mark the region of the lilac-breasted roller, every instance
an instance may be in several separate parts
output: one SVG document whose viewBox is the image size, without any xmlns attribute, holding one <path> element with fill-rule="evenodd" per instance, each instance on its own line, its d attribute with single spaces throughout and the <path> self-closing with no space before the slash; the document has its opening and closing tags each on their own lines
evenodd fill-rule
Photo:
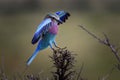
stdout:
<svg viewBox="0 0 120 80">
<path fill-rule="evenodd" d="M 59 25 L 65 22 L 67 18 L 71 15 L 67 12 L 63 11 L 59 11 L 51 14 L 47 14 L 44 19 L 40 24 L 37 29 L 36 32 L 35 32 L 31 42 L 33 43 L 31 44 L 34 44 L 38 42 L 38 45 L 36 49 L 32 55 L 28 60 L 27 62 L 27 66 L 29 66 L 39 52 L 40 51 L 48 47 L 49 45 L 51 49 L 54 50 L 53 46 L 52 48 L 53 43 L 56 48 L 57 46 L 55 39 L 56 36 L 58 32 L 58 25 Z"/>
</svg>

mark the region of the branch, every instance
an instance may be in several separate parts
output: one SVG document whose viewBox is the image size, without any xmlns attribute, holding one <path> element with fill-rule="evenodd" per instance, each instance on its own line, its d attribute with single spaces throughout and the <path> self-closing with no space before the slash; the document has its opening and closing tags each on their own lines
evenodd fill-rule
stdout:
<svg viewBox="0 0 120 80">
<path fill-rule="evenodd" d="M 112 52 L 116 58 L 119 62 L 120 64 L 120 56 L 118 54 L 118 50 L 111 42 L 110 44 L 110 39 L 108 38 L 106 34 L 104 34 L 105 39 L 103 40 L 98 37 L 94 34 L 81 25 L 78 26 L 81 28 L 85 31 L 91 36 L 100 42 L 100 43 L 105 45 L 110 48 Z"/>
<path fill-rule="evenodd" d="M 90 35 L 101 43 L 103 43 L 103 41 L 98 37 L 94 34 L 86 29 L 86 28 L 81 25 L 78 26 L 80 27 Z"/>
<path fill-rule="evenodd" d="M 81 76 L 82 71 L 83 71 L 84 64 L 83 62 L 79 72 L 76 80 L 80 80 L 78 79 L 83 80 L 84 80 Z"/>
</svg>

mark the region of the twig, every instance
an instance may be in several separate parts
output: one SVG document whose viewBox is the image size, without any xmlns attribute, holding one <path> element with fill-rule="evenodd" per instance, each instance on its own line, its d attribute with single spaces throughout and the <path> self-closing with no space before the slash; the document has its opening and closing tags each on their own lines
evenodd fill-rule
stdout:
<svg viewBox="0 0 120 80">
<path fill-rule="evenodd" d="M 106 34 L 104 34 L 105 39 L 103 40 L 98 37 L 94 34 L 81 25 L 78 26 L 83 29 L 85 31 L 90 35 L 101 43 L 105 45 L 111 49 L 113 54 L 114 54 L 116 58 L 119 62 L 120 64 L 120 56 L 118 54 L 118 49 L 111 43 L 110 42 L 110 41 Z"/>
<path fill-rule="evenodd" d="M 94 34 L 89 31 L 84 27 L 81 25 L 78 26 L 80 27 L 90 35 L 94 38 L 98 40 L 99 42 L 103 43 L 103 41 Z"/>
<path fill-rule="evenodd" d="M 79 72 L 76 80 L 80 80 L 78 79 L 83 80 L 82 76 L 81 78 L 81 74 L 84 66 L 84 64 L 83 62 Z"/>
<path fill-rule="evenodd" d="M 4 61 L 4 54 L 2 53 L 1 57 L 1 61 L 2 65 L 1 63 L 2 67 L 3 72 L 4 70 L 4 66 L 5 68 Z"/>
<path fill-rule="evenodd" d="M 1 59 L 1 63 L 0 76 L 0 80 L 8 80 L 6 75 L 4 71 L 4 66 L 5 68 L 4 61 L 4 54 L 2 52 Z"/>
</svg>

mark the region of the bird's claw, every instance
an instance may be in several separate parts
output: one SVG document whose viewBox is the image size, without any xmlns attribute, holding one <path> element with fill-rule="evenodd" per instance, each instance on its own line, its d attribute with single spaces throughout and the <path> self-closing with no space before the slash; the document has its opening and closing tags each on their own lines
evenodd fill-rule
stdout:
<svg viewBox="0 0 120 80">
<path fill-rule="evenodd" d="M 62 49 L 66 49 L 68 47 L 62 47 L 64 48 L 60 48 Z"/>
<path fill-rule="evenodd" d="M 57 52 L 53 47 L 52 49 L 55 54 Z"/>
<path fill-rule="evenodd" d="M 67 48 L 68 47 L 64 47 L 62 48 L 57 46 L 56 48 L 61 49 L 62 49 L 62 50 Z"/>
<path fill-rule="evenodd" d="M 56 46 L 56 48 L 62 49 L 60 47 Z"/>
</svg>

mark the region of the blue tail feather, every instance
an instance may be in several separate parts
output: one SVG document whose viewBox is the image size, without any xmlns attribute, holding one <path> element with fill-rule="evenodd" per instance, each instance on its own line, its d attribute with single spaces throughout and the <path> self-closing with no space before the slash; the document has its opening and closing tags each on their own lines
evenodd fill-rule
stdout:
<svg viewBox="0 0 120 80">
<path fill-rule="evenodd" d="M 27 66 L 29 66 L 37 55 L 39 51 L 40 50 L 36 50 L 28 60 L 27 62 Z"/>
</svg>

